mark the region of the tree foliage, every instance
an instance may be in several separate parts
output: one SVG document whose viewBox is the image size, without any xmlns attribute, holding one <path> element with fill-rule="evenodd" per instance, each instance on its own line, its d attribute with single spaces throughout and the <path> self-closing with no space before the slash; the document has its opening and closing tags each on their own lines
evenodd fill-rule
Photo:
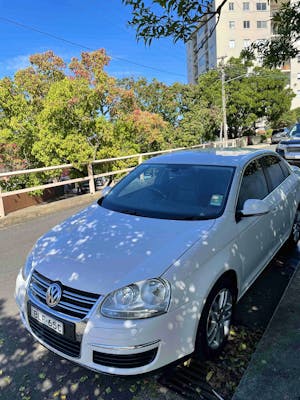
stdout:
<svg viewBox="0 0 300 400">
<path fill-rule="evenodd" d="M 238 136 L 246 132 L 255 127 L 255 122 L 259 119 L 264 117 L 269 124 L 276 124 L 281 115 L 290 109 L 292 98 L 295 96 L 291 89 L 287 89 L 287 77 L 280 70 L 270 70 L 266 68 L 255 67 L 252 72 L 248 75 L 246 66 L 242 63 L 241 59 L 231 59 L 225 67 L 226 78 L 227 82 L 225 86 L 227 95 L 227 122 L 230 129 L 230 132 L 233 137 Z M 232 73 L 236 69 L 236 76 Z M 241 74 L 241 68 L 245 70 Z M 235 68 L 239 65 L 239 68 Z"/>
</svg>

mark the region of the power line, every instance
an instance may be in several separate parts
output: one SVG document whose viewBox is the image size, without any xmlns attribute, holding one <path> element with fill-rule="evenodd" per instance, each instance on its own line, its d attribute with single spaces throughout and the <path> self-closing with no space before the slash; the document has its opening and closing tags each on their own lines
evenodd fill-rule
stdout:
<svg viewBox="0 0 300 400">
<path fill-rule="evenodd" d="M 0 20 L 6 22 L 24 29 L 30 30 L 45 36 L 49 37 L 76 47 L 90 51 L 94 51 L 95 49 L 79 43 L 75 42 L 45 31 L 19 22 L 5 17 L 0 16 Z M 121 61 L 147 69 L 149 69 L 158 72 L 174 75 L 178 76 L 185 77 L 185 75 L 179 73 L 173 72 L 150 66 L 133 61 L 124 58 L 112 56 L 108 55 L 112 60 L 116 60 Z"/>
</svg>

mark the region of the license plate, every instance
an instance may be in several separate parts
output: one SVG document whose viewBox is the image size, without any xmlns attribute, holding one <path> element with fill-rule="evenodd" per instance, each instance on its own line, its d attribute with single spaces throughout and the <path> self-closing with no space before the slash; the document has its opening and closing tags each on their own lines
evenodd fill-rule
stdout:
<svg viewBox="0 0 300 400">
<path fill-rule="evenodd" d="M 42 324 L 53 330 L 57 333 L 61 335 L 65 334 L 64 333 L 64 327 L 63 323 L 51 317 L 50 317 L 46 314 L 32 306 L 31 307 L 31 317 L 35 319 L 41 323 Z"/>
</svg>

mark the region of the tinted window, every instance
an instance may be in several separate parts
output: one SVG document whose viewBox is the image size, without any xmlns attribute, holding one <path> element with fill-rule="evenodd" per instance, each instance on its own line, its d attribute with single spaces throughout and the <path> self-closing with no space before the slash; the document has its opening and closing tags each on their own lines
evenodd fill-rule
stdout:
<svg viewBox="0 0 300 400">
<path fill-rule="evenodd" d="M 284 160 L 280 160 L 280 165 L 282 169 L 285 179 L 286 178 L 290 175 L 290 171 L 285 161 Z"/>
<path fill-rule="evenodd" d="M 298 123 L 294 125 L 291 130 L 290 133 L 291 136 L 299 136 L 300 132 L 300 124 Z"/>
<path fill-rule="evenodd" d="M 286 177 L 281 166 L 280 165 L 280 160 L 278 157 L 274 156 L 264 156 L 261 160 L 267 177 L 270 191 L 273 191 L 276 187 L 280 185 Z"/>
<path fill-rule="evenodd" d="M 225 206 L 234 171 L 235 169 L 231 167 L 196 165 L 150 164 L 142 164 L 115 186 L 103 200 L 100 205 L 108 209 L 123 213 L 155 218 L 176 219 L 204 219 L 215 218 L 222 214 Z"/>
<path fill-rule="evenodd" d="M 250 163 L 247 167 L 244 173 L 242 180 L 238 201 L 237 208 L 239 210 L 243 209 L 243 205 L 247 199 L 262 199 L 266 197 L 269 193 L 267 184 L 266 180 L 261 164 L 255 160 Z"/>
</svg>

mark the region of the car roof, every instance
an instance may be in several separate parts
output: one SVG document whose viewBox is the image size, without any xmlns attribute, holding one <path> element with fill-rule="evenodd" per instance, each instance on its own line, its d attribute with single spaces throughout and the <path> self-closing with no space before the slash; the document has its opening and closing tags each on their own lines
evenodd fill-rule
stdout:
<svg viewBox="0 0 300 400">
<path fill-rule="evenodd" d="M 255 157 L 262 155 L 278 155 L 273 151 L 264 149 L 260 150 L 229 148 L 213 148 L 215 149 L 195 150 L 186 150 L 173 152 L 157 156 L 145 161 L 145 163 L 162 164 L 187 164 L 231 166 L 242 166 Z"/>
</svg>

